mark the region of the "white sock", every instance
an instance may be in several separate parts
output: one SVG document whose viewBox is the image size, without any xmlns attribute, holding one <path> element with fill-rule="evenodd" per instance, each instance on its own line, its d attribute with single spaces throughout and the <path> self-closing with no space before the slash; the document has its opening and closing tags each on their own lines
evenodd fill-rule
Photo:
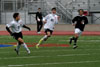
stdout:
<svg viewBox="0 0 100 67">
<path fill-rule="evenodd" d="M 17 42 L 16 50 L 20 51 L 19 50 L 20 46 L 22 45 L 18 43 Z"/>
<path fill-rule="evenodd" d="M 43 43 L 43 42 L 47 37 L 47 35 L 44 36 L 44 37 L 40 39 L 39 43 L 36 45 L 38 46 Z"/>
<path fill-rule="evenodd" d="M 22 44 L 28 53 L 30 53 L 30 51 L 25 43 Z"/>
<path fill-rule="evenodd" d="M 49 36 L 45 35 L 42 39 L 44 40 L 45 39 Z"/>
</svg>

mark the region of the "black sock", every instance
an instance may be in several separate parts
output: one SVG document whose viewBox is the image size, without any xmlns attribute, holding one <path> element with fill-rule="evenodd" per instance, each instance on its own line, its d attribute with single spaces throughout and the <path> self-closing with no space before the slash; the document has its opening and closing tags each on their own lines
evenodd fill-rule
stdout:
<svg viewBox="0 0 100 67">
<path fill-rule="evenodd" d="M 75 37 L 70 38 L 73 40 L 75 40 Z"/>
<path fill-rule="evenodd" d="M 78 38 L 75 38 L 74 41 L 74 45 L 76 45 Z"/>
</svg>

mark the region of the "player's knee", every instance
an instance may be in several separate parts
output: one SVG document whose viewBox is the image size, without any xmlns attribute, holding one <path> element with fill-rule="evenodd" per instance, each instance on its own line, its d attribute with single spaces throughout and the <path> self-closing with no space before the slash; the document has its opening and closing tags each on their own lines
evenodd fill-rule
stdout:
<svg viewBox="0 0 100 67">
<path fill-rule="evenodd" d="M 20 38 L 18 40 L 22 45 L 24 42 L 24 40 Z"/>
<path fill-rule="evenodd" d="M 77 34 L 75 34 L 75 37 L 78 38 L 80 36 Z"/>
<path fill-rule="evenodd" d="M 24 41 L 19 41 L 21 45 L 22 43 L 23 45 Z"/>
<path fill-rule="evenodd" d="M 51 37 L 51 35 L 48 35 L 48 37 Z"/>
<path fill-rule="evenodd" d="M 18 42 L 19 45 L 23 44 L 19 42 Z"/>
</svg>

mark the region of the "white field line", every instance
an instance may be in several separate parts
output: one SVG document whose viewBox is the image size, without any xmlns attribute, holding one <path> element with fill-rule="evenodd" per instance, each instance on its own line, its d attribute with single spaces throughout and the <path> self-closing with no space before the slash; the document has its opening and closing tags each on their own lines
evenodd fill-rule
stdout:
<svg viewBox="0 0 100 67">
<path fill-rule="evenodd" d="M 45 50 L 35 51 L 31 51 L 31 53 L 44 52 L 55 52 L 64 51 L 75 51 L 73 49 L 69 50 L 67 50 L 67 47 L 66 50 L 65 49 L 59 50 Z M 100 49 L 77 49 L 80 50 L 86 50 L 84 51 L 90 50 L 88 51 L 93 50 L 100 50 Z M 7 51 L 5 52 L 0 52 L 0 54 L 7 53 L 11 53 L 13 51 L 8 51 L 10 52 Z M 27 52 L 25 51 L 19 51 L 22 52 Z"/>
<path fill-rule="evenodd" d="M 84 42 L 100 42 L 100 40 L 79 40 L 77 41 Z M 60 42 L 62 41 L 66 42 L 64 41 L 68 42 L 70 40 L 59 40 Z"/>
<path fill-rule="evenodd" d="M 15 65 L 8 65 L 8 67 L 20 67 L 27 66 L 31 66 L 44 65 L 55 65 L 68 64 L 76 64 L 89 63 L 95 63 L 100 62 L 100 60 L 96 60 L 98 61 L 82 61 L 70 62 L 59 62 L 47 63 L 43 63 L 31 64 L 27 64 Z"/>
<path fill-rule="evenodd" d="M 93 53 L 95 54 L 71 54 L 61 55 L 49 56 L 29 56 L 17 57 L 11 57 L 7 58 L 9 57 L 0 58 L 0 60 L 13 59 L 25 59 L 38 58 L 44 58 L 57 57 L 66 57 L 70 56 L 68 57 L 73 56 L 85 56 L 94 55 L 98 53 Z"/>
</svg>

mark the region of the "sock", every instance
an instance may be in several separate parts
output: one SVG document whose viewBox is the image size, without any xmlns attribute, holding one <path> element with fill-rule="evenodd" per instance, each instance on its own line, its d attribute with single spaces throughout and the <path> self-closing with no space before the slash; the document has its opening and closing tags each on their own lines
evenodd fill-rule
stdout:
<svg viewBox="0 0 100 67">
<path fill-rule="evenodd" d="M 44 37 L 40 39 L 39 43 L 37 44 L 38 46 L 42 43 L 43 43 L 44 40 L 47 39 L 48 36 L 46 34 Z"/>
<path fill-rule="evenodd" d="M 29 54 L 30 52 L 30 51 L 25 43 L 23 43 L 22 46 L 24 46 L 24 47 Z"/>
<path fill-rule="evenodd" d="M 75 46 L 76 45 L 78 38 L 75 38 L 74 41 Z"/>
<path fill-rule="evenodd" d="M 75 37 L 70 38 L 73 40 L 75 40 Z"/>
<path fill-rule="evenodd" d="M 17 49 L 19 52 L 19 49 L 21 45 L 22 44 L 17 43 L 16 51 Z"/>
<path fill-rule="evenodd" d="M 48 37 L 46 34 L 42 39 L 45 41 L 49 38 Z"/>
</svg>

